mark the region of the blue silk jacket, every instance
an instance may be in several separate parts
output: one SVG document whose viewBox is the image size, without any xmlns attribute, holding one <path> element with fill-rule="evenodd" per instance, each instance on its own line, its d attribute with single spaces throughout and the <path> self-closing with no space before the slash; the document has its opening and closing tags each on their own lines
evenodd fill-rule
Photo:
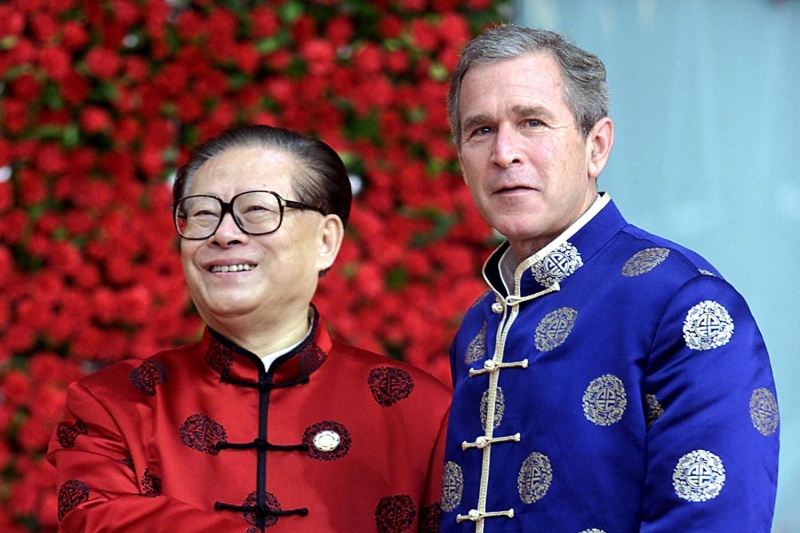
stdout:
<svg viewBox="0 0 800 533">
<path fill-rule="evenodd" d="M 454 393 L 448 429 L 440 532 L 608 533 L 769 532 L 775 502 L 779 441 L 779 417 L 775 388 L 765 344 L 744 299 L 710 264 L 693 252 L 628 224 L 606 195 L 601 195 L 591 210 L 560 237 L 516 268 L 513 288 L 507 291 L 500 277 L 501 259 L 509 244 L 503 244 L 484 265 L 484 278 L 491 289 L 470 308 L 450 350 Z"/>
</svg>

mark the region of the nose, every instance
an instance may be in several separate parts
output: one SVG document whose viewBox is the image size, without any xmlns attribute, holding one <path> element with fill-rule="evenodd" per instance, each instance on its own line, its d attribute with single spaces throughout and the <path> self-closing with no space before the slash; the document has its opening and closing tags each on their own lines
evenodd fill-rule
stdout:
<svg viewBox="0 0 800 533">
<path fill-rule="evenodd" d="M 492 162 L 500 167 L 507 168 L 522 163 L 522 151 L 519 136 L 511 127 L 501 125 L 498 129 L 495 138 L 491 158 Z"/>
<path fill-rule="evenodd" d="M 220 223 L 216 231 L 210 238 L 212 244 L 216 244 L 225 247 L 246 241 L 248 235 L 239 228 L 234 219 L 232 213 L 228 212 L 222 214 Z"/>
</svg>

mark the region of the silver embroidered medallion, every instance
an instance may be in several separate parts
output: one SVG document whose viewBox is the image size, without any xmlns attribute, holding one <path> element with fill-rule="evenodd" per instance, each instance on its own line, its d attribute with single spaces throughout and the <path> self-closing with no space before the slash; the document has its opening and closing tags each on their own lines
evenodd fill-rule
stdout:
<svg viewBox="0 0 800 533">
<path fill-rule="evenodd" d="M 628 277 L 632 277 L 644 274 L 652 270 L 666 259 L 670 252 L 668 248 L 655 247 L 642 250 L 633 255 L 623 266 L 622 271 L 622 275 Z"/>
<path fill-rule="evenodd" d="M 726 478 L 725 470 L 720 457 L 706 450 L 695 450 L 681 457 L 676 466 L 673 473 L 673 486 L 676 493 L 680 498 L 692 502 L 702 502 L 715 498 L 723 488 Z"/>
<path fill-rule="evenodd" d="M 505 403 L 503 390 L 498 386 L 496 389 L 496 393 L 494 407 L 494 418 L 493 427 L 496 429 L 500 424 L 504 415 Z M 480 406 L 480 414 L 482 427 L 486 430 L 486 425 L 488 416 L 489 398 L 489 390 L 486 390 L 482 396 Z"/>
<path fill-rule="evenodd" d="M 568 242 L 564 242 L 554 250 L 538 261 L 531 266 L 531 271 L 535 279 L 544 287 L 551 287 L 555 282 L 560 282 L 573 273 L 583 265 L 582 259 L 576 247 Z"/>
<path fill-rule="evenodd" d="M 574 325 L 578 313 L 577 310 L 567 307 L 562 307 L 547 314 L 538 325 L 535 332 L 535 345 L 538 350 L 545 352 L 553 349 L 559 346 L 566 340 Z"/>
<path fill-rule="evenodd" d="M 775 397 L 768 389 L 762 388 L 758 388 L 752 393 L 749 404 L 751 420 L 754 426 L 762 435 L 767 436 L 772 435 L 777 429 L 779 422 L 779 410 Z"/>
<path fill-rule="evenodd" d="M 692 307 L 687 314 L 683 327 L 683 334 L 685 342 L 690 349 L 701 351 L 708 350 L 722 346 L 729 342 L 734 332 L 734 323 L 727 310 L 720 304 L 714 301 L 706 300 Z"/>
<path fill-rule="evenodd" d="M 646 417 L 646 423 L 648 428 L 658 419 L 664 414 L 664 410 L 662 406 L 655 395 L 647 394 L 646 397 L 647 408 Z"/>
<path fill-rule="evenodd" d="M 534 452 L 527 457 L 523 463 L 518 476 L 517 482 L 519 494 L 522 501 L 528 504 L 536 502 L 545 496 L 549 488 L 552 481 L 552 469 L 550 461 L 546 455 L 536 452 Z"/>
<path fill-rule="evenodd" d="M 475 338 L 471 341 L 466 350 L 464 358 L 465 363 L 468 365 L 477 361 L 486 356 L 486 340 L 487 328 L 488 326 L 486 321 L 484 321 L 482 328 Z"/>
<path fill-rule="evenodd" d="M 586 419 L 600 426 L 607 426 L 618 422 L 623 416 L 627 403 L 625 389 L 622 381 L 614 375 L 608 374 L 591 381 L 583 396 L 583 409 Z"/>
<path fill-rule="evenodd" d="M 443 511 L 448 512 L 452 511 L 460 504 L 463 492 L 463 475 L 461 467 L 453 461 L 448 461 L 444 467 L 444 473 L 442 485 L 441 502 L 441 507 Z"/>
</svg>

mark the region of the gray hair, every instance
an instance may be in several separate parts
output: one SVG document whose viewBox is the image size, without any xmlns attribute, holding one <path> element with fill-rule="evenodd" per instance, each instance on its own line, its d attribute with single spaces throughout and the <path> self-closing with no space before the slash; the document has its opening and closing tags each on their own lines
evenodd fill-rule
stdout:
<svg viewBox="0 0 800 533">
<path fill-rule="evenodd" d="M 464 51 L 451 77 L 448 96 L 448 117 L 455 144 L 460 151 L 462 137 L 459 103 L 461 88 L 464 76 L 473 65 L 483 65 L 505 60 L 519 58 L 532 53 L 549 52 L 557 61 L 560 67 L 564 88 L 564 101 L 571 109 L 581 133 L 586 137 L 598 120 L 608 115 L 609 103 L 609 92 L 604 65 L 598 57 L 576 46 L 560 35 L 552 31 L 520 27 L 512 24 L 503 24 L 485 32 L 471 41 Z"/>
<path fill-rule="evenodd" d="M 295 157 L 298 168 L 304 173 L 303 180 L 293 175 L 293 185 L 300 201 L 320 208 L 327 214 L 336 214 L 346 226 L 349 217 L 352 199 L 352 191 L 348 173 L 344 164 L 338 154 L 328 145 L 320 140 L 302 135 L 290 130 L 264 125 L 252 125 L 228 129 L 200 144 L 191 151 L 188 161 L 178 170 L 173 187 L 173 200 L 175 204 L 187 194 L 195 173 L 205 162 L 229 149 L 242 147 L 269 148 L 281 150 Z"/>
</svg>

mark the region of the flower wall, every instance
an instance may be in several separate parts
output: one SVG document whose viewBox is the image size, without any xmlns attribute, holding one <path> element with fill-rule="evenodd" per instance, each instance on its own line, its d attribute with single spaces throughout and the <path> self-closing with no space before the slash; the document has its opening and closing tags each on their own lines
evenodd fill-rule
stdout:
<svg viewBox="0 0 800 533">
<path fill-rule="evenodd" d="M 44 459 L 47 442 L 63 411 L 65 390 L 69 382 L 123 357 L 146 357 L 157 350 L 197 339 L 202 327 L 185 289 L 171 218 L 170 178 L 194 144 L 234 124 L 267 123 L 319 136 L 341 153 L 359 188 L 347 237 L 336 267 L 322 280 L 316 301 L 337 338 L 419 365 L 448 382 L 447 348 L 464 311 L 483 290 L 478 271 L 492 243 L 492 234 L 473 208 L 449 138 L 445 106 L 448 76 L 464 43 L 486 25 L 503 21 L 506 7 L 493 0 L 192 1 L 138 0 L 10 0 L 0 4 L 0 471 L 0 531 L 55 531 L 56 499 L 52 467 Z"/>
</svg>

